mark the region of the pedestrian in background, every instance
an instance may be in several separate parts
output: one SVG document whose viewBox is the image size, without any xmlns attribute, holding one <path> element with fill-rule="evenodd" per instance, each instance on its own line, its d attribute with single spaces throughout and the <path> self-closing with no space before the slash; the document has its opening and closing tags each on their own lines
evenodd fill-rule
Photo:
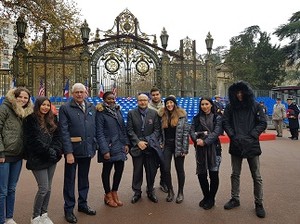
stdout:
<svg viewBox="0 0 300 224">
<path fill-rule="evenodd" d="M 298 135 L 299 135 L 298 131 L 299 127 L 299 122 L 298 118 L 299 114 L 299 108 L 295 102 L 293 102 L 293 98 L 292 97 L 288 97 L 290 98 L 287 98 L 288 107 L 287 112 L 287 116 L 289 123 L 289 127 L 291 135 L 289 138 L 293 140 L 298 140 Z"/>
<path fill-rule="evenodd" d="M 167 203 L 173 201 L 174 197 L 174 193 L 171 174 L 171 165 L 172 157 L 174 157 L 175 169 L 176 169 L 178 185 L 178 193 L 176 199 L 176 203 L 181 203 L 184 199 L 183 189 L 185 182 L 185 174 L 184 165 L 185 157 L 188 153 L 189 145 L 189 125 L 187 119 L 187 115 L 186 111 L 182 108 L 178 107 L 177 102 L 175 97 L 169 95 L 164 101 L 165 107 L 160 109 L 158 113 L 161 118 L 161 122 L 163 141 L 163 150 L 165 170 L 166 178 L 165 178 L 168 190 L 168 194 L 166 199 Z"/>
<path fill-rule="evenodd" d="M 206 97 L 202 97 L 200 101 L 199 111 L 197 115 L 193 117 L 190 133 L 196 152 L 196 172 L 204 198 L 199 202 L 199 206 L 206 210 L 211 209 L 215 204 L 215 197 L 218 190 L 219 184 L 219 169 L 221 161 L 221 151 L 222 151 L 220 142 L 219 137 L 223 132 L 222 125 L 222 119 L 221 115 L 217 111 L 217 109 L 211 98 Z M 208 181 L 207 177 L 209 172 L 210 184 Z"/>
<path fill-rule="evenodd" d="M 265 115 L 262 108 L 257 102 L 255 102 L 253 91 L 247 83 L 243 81 L 239 81 L 229 86 L 228 93 L 230 103 L 226 106 L 223 117 L 223 127 L 230 139 L 229 152 L 231 155 L 231 164 L 232 168 L 231 181 L 231 199 L 224 205 L 224 209 L 228 210 L 240 206 L 240 177 L 243 159 L 247 159 L 248 164 L 252 175 L 254 190 L 254 198 L 256 215 L 260 218 L 265 218 L 265 210 L 263 206 L 263 187 L 262 178 L 260 172 L 260 162 L 259 157 L 262 153 L 259 140 L 259 136 L 267 128 L 267 123 Z"/>
<path fill-rule="evenodd" d="M 18 182 L 22 166 L 23 152 L 23 119 L 33 112 L 33 104 L 30 99 L 30 94 L 29 90 L 23 87 L 18 87 L 18 88 L 9 90 L 3 102 L 0 107 L 0 131 L 1 135 L 0 140 L 0 224 L 13 224 L 17 223 L 13 220 L 15 200 L 15 194 L 17 183 Z"/>
<path fill-rule="evenodd" d="M 279 96 L 276 100 L 276 105 L 275 103 L 273 107 L 272 120 L 274 125 L 277 133 L 277 137 L 282 137 L 283 129 L 283 121 L 286 117 L 286 110 L 285 105 L 281 103 L 281 99 Z"/>
<path fill-rule="evenodd" d="M 26 166 L 27 169 L 31 170 L 37 182 L 38 190 L 35 196 L 32 219 L 31 220 L 31 224 L 53 224 L 48 215 L 48 205 L 50 200 L 52 181 L 56 167 L 56 163 L 62 158 L 62 143 L 56 118 L 51 109 L 51 101 L 46 97 L 40 97 L 35 100 L 34 113 L 25 118 L 23 126 L 24 134 L 24 149 L 27 161 Z"/>
<path fill-rule="evenodd" d="M 113 207 L 122 206 L 123 202 L 119 200 L 118 191 L 122 176 L 124 168 L 125 160 L 127 160 L 127 154 L 129 150 L 129 141 L 127 137 L 127 133 L 124 121 L 120 110 L 120 106 L 116 104 L 115 100 L 115 96 L 112 91 L 104 92 L 103 98 L 104 102 L 97 105 L 96 107 L 97 111 L 96 116 L 96 133 L 97 141 L 99 146 L 98 157 L 98 162 L 103 164 L 102 173 L 101 177 L 105 193 L 104 201 L 108 206 Z M 113 182 L 111 187 L 110 183 L 111 175 L 111 171 L 114 166 Z"/>
<path fill-rule="evenodd" d="M 65 218 L 68 223 L 77 223 L 77 219 L 73 212 L 75 205 L 75 186 L 76 170 L 78 166 L 77 177 L 78 175 L 78 211 L 90 215 L 96 215 L 96 211 L 89 207 L 87 201 L 89 189 L 89 173 L 91 160 L 94 156 L 96 152 L 96 128 L 95 123 L 96 111 L 94 105 L 86 101 L 86 89 L 84 85 L 80 83 L 75 83 L 72 87 L 72 93 L 73 99 L 60 107 L 59 114 L 59 124 L 61 131 L 63 146 L 63 150 L 65 157 L 64 188 L 63 186 L 64 206 Z"/>
</svg>

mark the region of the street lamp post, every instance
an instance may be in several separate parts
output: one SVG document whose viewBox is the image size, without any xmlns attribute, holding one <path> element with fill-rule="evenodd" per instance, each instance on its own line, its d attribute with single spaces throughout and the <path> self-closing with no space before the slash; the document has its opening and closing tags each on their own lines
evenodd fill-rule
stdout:
<svg viewBox="0 0 300 224">
<path fill-rule="evenodd" d="M 212 37 L 210 33 L 209 31 L 205 40 L 207 50 L 208 54 L 206 60 L 205 59 L 206 71 L 206 85 L 208 89 L 209 96 L 212 97 L 212 91 L 211 74 L 211 67 L 209 62 L 210 62 L 211 51 L 212 49 L 214 39 Z"/>
<path fill-rule="evenodd" d="M 23 46 L 24 44 L 23 38 L 24 38 L 27 26 L 27 23 L 25 22 L 23 17 L 22 16 L 18 17 L 18 18 L 16 22 L 17 29 L 18 41 L 18 45 Z"/>
<path fill-rule="evenodd" d="M 166 53 L 164 52 L 162 52 L 162 58 L 161 65 L 162 70 L 161 72 L 162 75 L 159 77 L 158 78 L 160 82 L 159 82 L 160 84 L 162 79 L 163 80 L 165 93 L 163 94 L 168 95 L 169 95 L 169 90 L 167 80 L 168 82 L 168 78 L 167 76 L 169 67 L 166 65 L 169 65 L 169 59 Z M 168 43 L 168 41 L 169 35 L 168 35 L 166 30 L 164 26 L 160 36 L 161 42 L 161 44 L 164 50 L 166 50 Z"/>
<path fill-rule="evenodd" d="M 14 46 L 13 59 L 13 76 L 16 80 L 16 86 L 26 86 L 27 84 L 26 77 L 27 69 L 26 64 L 28 51 L 25 47 L 25 44 L 23 39 L 25 36 L 27 26 L 26 22 L 22 16 L 21 16 L 17 19 L 16 24 L 17 30 L 18 40 L 15 47 Z M 31 87 L 30 90 L 32 91 Z"/>
<path fill-rule="evenodd" d="M 77 78 L 82 82 L 84 79 L 85 83 L 87 79 L 88 81 L 87 86 L 90 82 L 90 75 L 89 77 L 90 71 L 89 64 L 90 58 L 90 54 L 88 44 L 90 31 L 91 31 L 86 20 L 84 20 L 84 22 L 81 27 L 80 29 L 81 33 L 81 37 L 83 42 L 83 50 L 81 54 L 82 65 L 81 66 L 82 76 Z M 94 89 L 94 86 L 93 87 Z"/>
</svg>

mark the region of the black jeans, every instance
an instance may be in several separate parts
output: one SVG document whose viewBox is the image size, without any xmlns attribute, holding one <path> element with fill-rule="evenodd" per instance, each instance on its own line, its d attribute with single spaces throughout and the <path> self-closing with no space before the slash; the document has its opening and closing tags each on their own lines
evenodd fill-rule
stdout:
<svg viewBox="0 0 300 224">
<path fill-rule="evenodd" d="M 113 162 L 104 162 L 103 165 L 102 173 L 101 178 L 102 176 L 102 181 L 105 193 L 106 194 L 110 192 L 111 191 L 118 191 L 119 186 L 122 176 L 124 168 L 124 161 L 117 161 Z M 115 171 L 113 175 L 113 184 L 111 189 L 110 185 L 110 176 L 113 165 Z"/>
<path fill-rule="evenodd" d="M 182 191 L 184 186 L 185 180 L 184 162 L 185 158 L 184 156 L 182 157 L 175 157 L 175 144 L 173 143 L 169 143 L 167 142 L 163 151 L 165 160 L 165 178 L 168 189 L 172 189 L 173 187 L 172 183 L 171 170 L 171 165 L 172 157 L 174 157 L 175 167 L 177 175 L 178 183 L 178 190 Z"/>
</svg>

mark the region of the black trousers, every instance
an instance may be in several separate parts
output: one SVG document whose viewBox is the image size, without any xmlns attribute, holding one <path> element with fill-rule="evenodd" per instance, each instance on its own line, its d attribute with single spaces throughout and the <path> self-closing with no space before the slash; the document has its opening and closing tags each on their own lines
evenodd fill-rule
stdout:
<svg viewBox="0 0 300 224">
<path fill-rule="evenodd" d="M 124 161 L 115 161 L 113 162 L 104 162 L 103 165 L 102 174 L 101 176 L 105 194 L 109 193 L 111 191 L 118 191 L 124 168 Z M 112 167 L 114 167 L 113 181 L 112 188 L 111 187 L 110 182 L 110 178 Z"/>
<path fill-rule="evenodd" d="M 175 157 L 175 144 L 166 144 L 163 153 L 164 153 L 165 163 L 165 178 L 168 189 L 172 189 L 173 187 L 172 183 L 171 170 L 171 165 L 172 157 L 174 157 L 175 169 L 176 169 L 178 184 L 178 190 L 182 191 L 184 186 L 185 180 L 185 174 L 184 165 L 185 157 Z"/>
<path fill-rule="evenodd" d="M 65 212 L 72 212 L 75 206 L 75 188 L 76 170 L 78 166 L 78 207 L 86 207 L 87 205 L 87 199 L 89 188 L 89 173 L 91 158 L 89 157 L 87 158 L 75 158 L 75 163 L 71 164 L 68 164 L 65 159 L 64 182 L 63 192 L 64 200 L 64 208 Z"/>
<path fill-rule="evenodd" d="M 136 157 L 132 157 L 133 165 L 133 174 L 132 185 L 132 189 L 134 193 L 139 195 L 142 193 L 141 188 L 143 181 L 143 167 L 144 167 L 146 175 L 147 189 L 148 194 L 153 192 L 154 181 L 156 176 L 158 165 L 158 157 L 156 153 L 153 149 L 147 149 L 147 153 L 143 152 L 141 156 Z"/>
</svg>

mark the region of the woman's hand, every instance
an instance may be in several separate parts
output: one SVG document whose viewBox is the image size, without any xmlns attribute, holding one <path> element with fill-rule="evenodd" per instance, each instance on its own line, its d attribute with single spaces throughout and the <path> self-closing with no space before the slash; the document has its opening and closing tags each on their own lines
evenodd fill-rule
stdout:
<svg viewBox="0 0 300 224">
<path fill-rule="evenodd" d="M 127 145 L 125 145 L 124 150 L 125 148 L 125 153 L 128 154 L 129 152 L 129 146 Z"/>
<path fill-rule="evenodd" d="M 198 139 L 196 140 L 197 144 L 197 145 L 202 146 L 206 145 L 205 144 L 203 140 L 202 139 Z"/>
</svg>

